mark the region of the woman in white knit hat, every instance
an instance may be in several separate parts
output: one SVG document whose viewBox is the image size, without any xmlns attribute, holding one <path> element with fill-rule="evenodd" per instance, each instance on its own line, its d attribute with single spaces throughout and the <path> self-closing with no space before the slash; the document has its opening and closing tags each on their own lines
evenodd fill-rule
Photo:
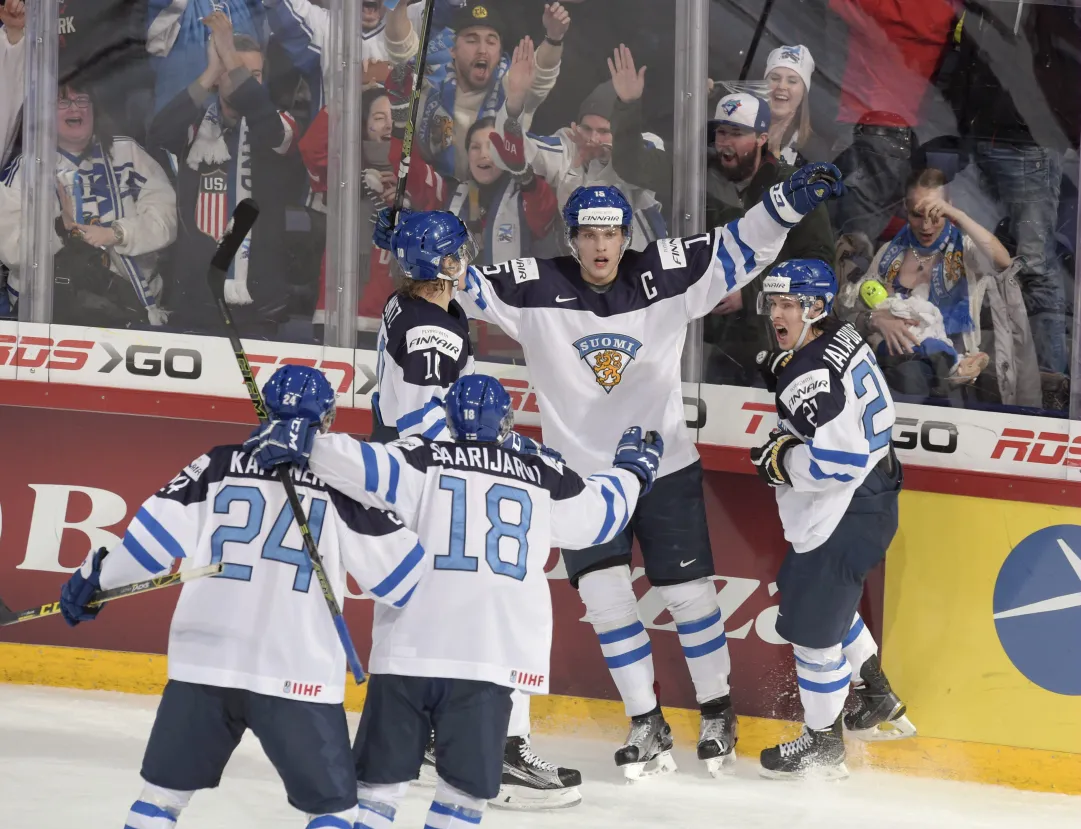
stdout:
<svg viewBox="0 0 1081 829">
<path fill-rule="evenodd" d="M 768 98 L 771 110 L 771 125 L 769 133 L 769 149 L 777 157 L 787 164 L 802 166 L 806 161 L 800 151 L 806 144 L 812 133 L 810 118 L 809 92 L 815 65 L 813 58 L 807 47 L 800 45 L 779 47 L 768 55 L 764 78 L 769 84 Z"/>
</svg>

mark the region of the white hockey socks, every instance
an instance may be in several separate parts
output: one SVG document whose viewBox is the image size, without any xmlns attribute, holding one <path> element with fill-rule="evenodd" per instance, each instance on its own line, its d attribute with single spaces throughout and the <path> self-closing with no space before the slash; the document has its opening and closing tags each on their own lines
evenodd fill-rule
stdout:
<svg viewBox="0 0 1081 829">
<path fill-rule="evenodd" d="M 508 738 L 515 737 L 528 737 L 530 732 L 530 696 L 514 689 L 511 694 L 512 706 L 508 730 Z"/>
<path fill-rule="evenodd" d="M 305 829 L 355 829 L 358 810 L 355 807 L 347 811 L 331 814 L 313 815 L 309 815 L 309 822 Z"/>
<path fill-rule="evenodd" d="M 793 645 L 799 691 L 805 714 L 805 722 L 809 728 L 817 730 L 825 729 L 834 723 L 842 710 L 849 691 L 849 684 L 852 677 L 851 669 L 839 644 L 829 648 L 819 649 Z"/>
<path fill-rule="evenodd" d="M 486 800 L 475 798 L 455 788 L 441 778 L 437 785 L 434 799 L 430 807 L 425 823 L 425 829 L 468 829 L 480 823 L 487 804 Z"/>
<path fill-rule="evenodd" d="M 134 802 L 125 821 L 125 829 L 174 829 L 180 812 L 188 805 L 193 792 L 165 789 L 145 782 L 143 789 L 138 800 Z"/>
<path fill-rule="evenodd" d="M 711 580 L 704 578 L 682 584 L 662 586 L 658 588 L 675 622 L 680 642 L 696 692 L 696 699 L 700 704 L 728 695 L 730 691 L 728 679 L 731 665 L 723 619 L 718 603 L 716 590 Z"/>
<path fill-rule="evenodd" d="M 632 586 L 629 566 L 624 565 L 586 573 L 579 581 L 578 590 L 587 612 L 585 620 L 591 623 L 597 634 L 606 663 L 625 706 L 626 714 L 631 717 L 651 712 L 658 705 L 654 688 L 654 670 L 650 640 L 637 612 L 637 602 Z"/>
<path fill-rule="evenodd" d="M 865 661 L 878 652 L 877 645 L 859 614 L 856 612 L 852 626 L 846 635 L 842 644 L 843 653 L 851 668 L 852 674 L 852 682 L 857 685 L 862 683 L 860 672 Z"/>
<path fill-rule="evenodd" d="M 389 829 L 394 821 L 399 801 L 409 788 L 409 782 L 393 784 L 369 784 L 358 782 L 357 790 L 358 798 L 358 808 L 357 821 L 354 825 L 354 829 Z"/>
</svg>

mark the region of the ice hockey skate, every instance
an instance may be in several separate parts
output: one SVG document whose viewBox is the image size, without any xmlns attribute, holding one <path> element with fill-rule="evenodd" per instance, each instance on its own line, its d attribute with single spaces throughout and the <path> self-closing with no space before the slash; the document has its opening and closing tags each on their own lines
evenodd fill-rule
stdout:
<svg viewBox="0 0 1081 829">
<path fill-rule="evenodd" d="M 797 739 L 763 750 L 760 757 L 760 775 L 772 779 L 785 779 L 809 777 L 828 780 L 846 778 L 849 772 L 845 764 L 845 749 L 842 731 L 841 716 L 830 727 L 820 730 L 810 729 L 805 725 L 801 734 Z"/>
<path fill-rule="evenodd" d="M 699 741 L 697 745 L 697 757 L 704 761 L 710 774 L 715 778 L 724 772 L 733 773 L 736 759 L 735 746 L 738 739 L 738 724 L 729 697 L 725 696 L 720 700 L 702 705 Z"/>
<path fill-rule="evenodd" d="M 873 655 L 864 662 L 860 672 L 861 683 L 852 687 L 858 703 L 857 709 L 844 715 L 845 730 L 852 736 L 864 741 L 881 741 L 901 739 L 917 735 L 916 729 L 906 715 L 906 707 L 892 690 L 888 680 L 883 672 L 877 655 Z"/>
<path fill-rule="evenodd" d="M 626 742 L 615 754 L 616 765 L 623 769 L 626 779 L 630 781 L 657 774 L 675 771 L 677 766 L 671 752 L 673 741 L 670 728 L 659 709 L 652 712 L 632 717 L 630 730 Z"/>
<path fill-rule="evenodd" d="M 581 775 L 578 770 L 558 767 L 540 758 L 532 749 L 528 737 L 509 737 L 506 743 L 501 787 L 498 796 L 490 802 L 492 806 L 507 809 L 524 810 L 542 810 L 571 807 L 581 802 L 582 798 L 578 787 L 581 783 Z"/>
</svg>

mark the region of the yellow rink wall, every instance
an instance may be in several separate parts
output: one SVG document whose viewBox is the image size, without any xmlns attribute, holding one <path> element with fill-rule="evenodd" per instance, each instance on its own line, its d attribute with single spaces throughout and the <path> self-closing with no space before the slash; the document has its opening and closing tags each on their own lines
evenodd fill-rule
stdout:
<svg viewBox="0 0 1081 829">
<path fill-rule="evenodd" d="M 1029 790 L 1081 794 L 1081 754 L 999 746 L 926 737 L 888 743 L 860 744 L 850 740 L 848 763 L 853 768 L 866 767 L 930 777 L 998 784 Z M 166 657 L 158 655 L 17 644 L 0 644 L 0 682 L 160 695 L 167 678 Z M 621 702 L 552 695 L 533 698 L 531 713 L 535 732 L 607 740 L 616 745 L 625 737 L 627 722 Z M 798 723 L 741 716 L 738 751 L 744 758 L 754 758 L 765 747 L 797 735 Z M 698 734 L 698 712 L 685 709 L 664 709 L 678 744 L 685 748 L 693 748 Z M 346 708 L 358 712 L 363 705 L 365 686 L 359 686 L 347 684 Z"/>
</svg>

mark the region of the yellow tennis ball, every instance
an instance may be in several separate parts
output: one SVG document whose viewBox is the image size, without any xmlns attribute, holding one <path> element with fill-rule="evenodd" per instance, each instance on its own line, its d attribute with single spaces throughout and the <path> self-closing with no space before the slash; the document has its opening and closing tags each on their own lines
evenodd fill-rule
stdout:
<svg viewBox="0 0 1081 829">
<path fill-rule="evenodd" d="M 889 297 L 886 289 L 881 282 L 872 279 L 864 282 L 860 288 L 860 294 L 861 298 L 868 307 L 872 309 L 876 307 Z"/>
</svg>

